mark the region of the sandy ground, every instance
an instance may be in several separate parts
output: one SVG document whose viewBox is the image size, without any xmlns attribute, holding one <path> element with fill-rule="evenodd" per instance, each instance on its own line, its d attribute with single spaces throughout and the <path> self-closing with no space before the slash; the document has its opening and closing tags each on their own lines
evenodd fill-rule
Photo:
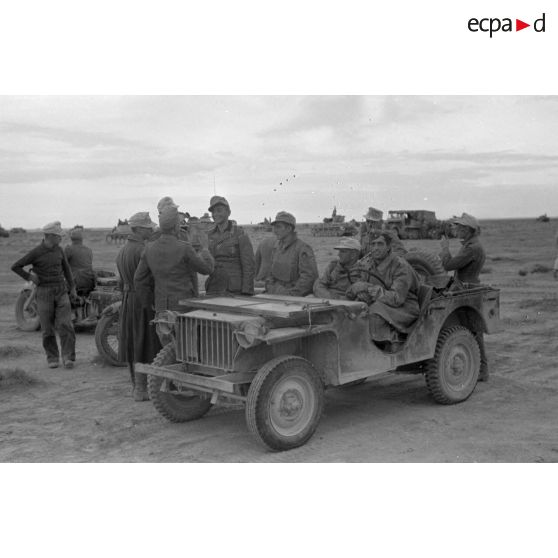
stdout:
<svg viewBox="0 0 558 558">
<path fill-rule="evenodd" d="M 173 425 L 159 415 L 150 402 L 134 403 L 127 369 L 106 366 L 97 355 L 92 332 L 80 332 L 77 337 L 77 366 L 73 371 L 47 368 L 39 333 L 24 333 L 15 328 L 13 305 L 22 282 L 9 269 L 9 265 L 38 242 L 39 234 L 0 240 L 0 376 L 8 377 L 18 368 L 31 383 L 0 381 L 0 462 L 558 462 L 558 371 L 556 363 L 557 282 L 553 280 L 551 271 L 532 272 L 534 265 L 551 267 L 556 252 L 553 243 L 555 224 L 516 220 L 483 223 L 483 241 L 489 253 L 482 280 L 501 289 L 501 315 L 504 332 L 487 337 L 487 347 L 492 369 L 491 381 L 479 384 L 469 401 L 453 406 L 439 406 L 430 399 L 422 377 L 398 374 L 357 386 L 327 390 L 324 414 L 315 436 L 304 447 L 284 453 L 271 453 L 254 440 L 247 431 L 242 406 L 216 407 L 199 421 Z M 105 244 L 104 234 L 92 232 L 85 241 L 95 250 L 95 267 L 113 268 L 118 246 Z M 303 231 L 300 235 L 314 245 L 320 269 L 335 255 L 333 248 L 336 239 L 312 237 Z M 438 252 L 437 241 L 406 242 Z M 254 244 L 261 240 L 261 232 L 253 235 Z M 452 241 L 453 252 L 458 248 L 458 241 Z"/>
</svg>

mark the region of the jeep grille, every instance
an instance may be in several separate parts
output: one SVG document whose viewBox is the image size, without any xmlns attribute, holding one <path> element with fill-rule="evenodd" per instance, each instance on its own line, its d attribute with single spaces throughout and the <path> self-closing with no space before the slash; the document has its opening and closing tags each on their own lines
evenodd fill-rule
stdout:
<svg viewBox="0 0 558 558">
<path fill-rule="evenodd" d="M 230 371 L 234 369 L 234 358 L 239 347 L 229 323 L 185 316 L 179 316 L 176 326 L 177 359 L 183 362 L 202 365 L 218 369 Z"/>
</svg>

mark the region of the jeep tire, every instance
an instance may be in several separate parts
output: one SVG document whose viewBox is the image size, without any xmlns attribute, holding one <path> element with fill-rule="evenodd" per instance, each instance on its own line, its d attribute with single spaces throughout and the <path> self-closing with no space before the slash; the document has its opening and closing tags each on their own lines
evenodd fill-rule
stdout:
<svg viewBox="0 0 558 558">
<path fill-rule="evenodd" d="M 442 330 L 437 341 L 434 357 L 426 363 L 425 377 L 428 390 L 437 403 L 448 405 L 464 401 L 472 394 L 478 381 L 480 370 L 480 349 L 474 334 L 464 326 L 453 326 Z"/>
<path fill-rule="evenodd" d="M 209 394 L 200 395 L 192 391 L 188 391 L 183 393 L 171 393 L 167 391 L 160 391 L 165 379 L 154 375 L 148 375 L 148 394 L 156 409 L 161 415 L 171 422 L 179 423 L 186 422 L 198 419 L 205 415 L 211 408 L 211 399 Z M 174 364 L 176 363 L 176 357 L 174 343 L 169 343 L 163 347 L 154 360 L 152 365 L 155 367 L 162 367 Z M 172 380 L 167 380 L 171 388 L 172 386 Z"/>
<path fill-rule="evenodd" d="M 283 355 L 268 362 L 258 371 L 249 389 L 246 404 L 246 419 L 248 427 L 252 434 L 271 450 L 281 451 L 296 448 L 306 443 L 314 433 L 321 417 L 324 401 L 324 384 L 319 374 L 310 362 L 302 358 L 289 355 Z"/>
</svg>

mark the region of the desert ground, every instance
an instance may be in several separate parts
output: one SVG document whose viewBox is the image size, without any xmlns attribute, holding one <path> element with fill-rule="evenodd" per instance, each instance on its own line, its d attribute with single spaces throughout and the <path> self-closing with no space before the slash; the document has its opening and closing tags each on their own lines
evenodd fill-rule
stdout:
<svg viewBox="0 0 558 558">
<path fill-rule="evenodd" d="M 328 390 L 323 418 L 313 438 L 301 448 L 281 453 L 270 452 L 253 439 L 246 428 L 243 409 L 239 406 L 215 407 L 200 421 L 173 425 L 159 415 L 150 402 L 136 403 L 132 400 L 128 369 L 106 366 L 96 351 L 93 330 L 77 333 L 77 365 L 74 370 L 48 369 L 41 344 L 41 332 L 25 333 L 15 327 L 14 304 L 23 281 L 10 270 L 10 265 L 40 241 L 41 233 L 27 233 L 0 239 L 0 462 L 486 462 L 558 462 L 558 369 L 556 365 L 558 282 L 553 280 L 551 268 L 556 254 L 554 235 L 558 222 L 543 223 L 528 219 L 482 221 L 482 240 L 488 255 L 481 281 L 501 290 L 501 317 L 503 332 L 485 337 L 492 372 L 488 383 L 479 383 L 471 398 L 459 405 L 439 406 L 429 396 L 422 377 L 398 374 L 355 386 Z M 95 267 L 115 270 L 115 256 L 121 246 L 105 242 L 105 230 L 85 231 L 85 243 L 93 249 Z M 336 238 L 311 236 L 308 226 L 300 228 L 300 236 L 314 247 L 320 272 L 335 255 Z M 407 247 L 417 246 L 438 253 L 440 242 L 432 240 L 406 241 Z M 266 233 L 250 230 L 254 247 Z M 459 248 L 459 240 L 451 240 L 452 253 Z"/>
</svg>

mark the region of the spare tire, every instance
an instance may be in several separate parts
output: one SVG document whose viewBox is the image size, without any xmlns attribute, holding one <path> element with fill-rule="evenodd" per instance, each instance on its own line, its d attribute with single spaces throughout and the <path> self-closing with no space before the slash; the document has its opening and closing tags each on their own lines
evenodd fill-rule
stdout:
<svg viewBox="0 0 558 558">
<path fill-rule="evenodd" d="M 442 264 L 441 260 L 436 254 L 419 249 L 412 249 L 403 256 L 414 269 L 422 283 L 429 283 L 429 279 L 434 276 L 440 277 L 447 277 L 447 273 Z"/>
</svg>

